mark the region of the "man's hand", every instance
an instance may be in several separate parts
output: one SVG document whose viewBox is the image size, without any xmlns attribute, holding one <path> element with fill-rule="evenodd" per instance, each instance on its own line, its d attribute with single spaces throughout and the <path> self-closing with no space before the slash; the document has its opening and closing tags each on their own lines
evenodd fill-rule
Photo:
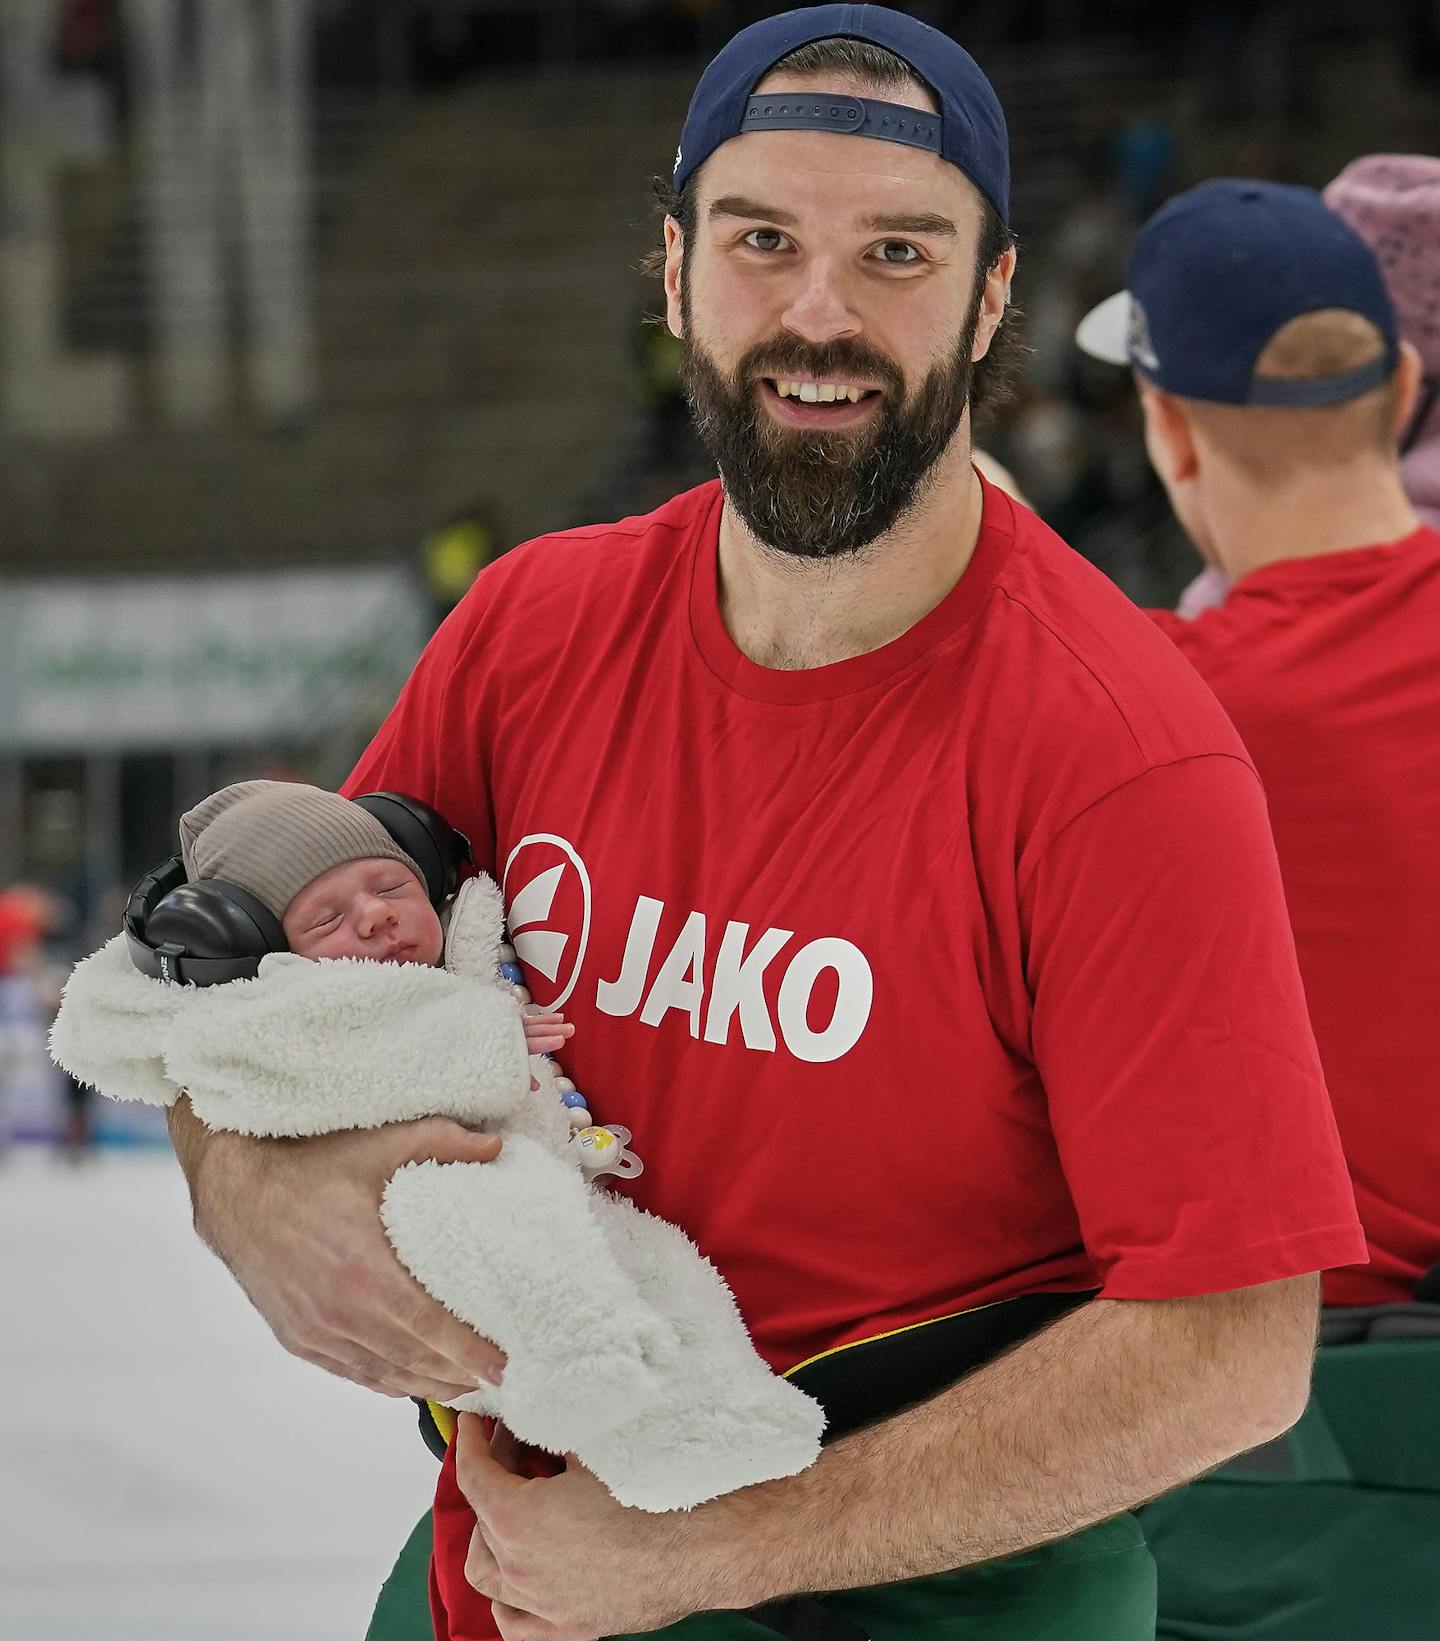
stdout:
<svg viewBox="0 0 1440 1641">
<path fill-rule="evenodd" d="M 183 1099 L 170 1112 L 171 1137 L 190 1185 L 197 1233 L 223 1261 L 284 1347 L 297 1356 L 382 1394 L 448 1400 L 500 1379 L 504 1356 L 426 1294 L 395 1258 L 377 1212 L 386 1181 L 403 1165 L 412 1161 L 487 1162 L 499 1152 L 500 1141 L 439 1118 L 305 1139 L 257 1139 L 205 1129 Z"/>
<path fill-rule="evenodd" d="M 469 1583 L 492 1600 L 497 1625 L 506 1641 L 594 1641 L 611 1635 L 642 1633 L 661 1628 L 704 1607 L 725 1604 L 717 1588 L 712 1590 L 690 1542 L 685 1512 L 656 1515 L 622 1506 L 573 1456 L 561 1475 L 530 1480 L 514 1473 L 513 1438 L 499 1425 L 491 1442 L 476 1416 L 461 1414 L 457 1436 L 457 1482 L 478 1517 L 464 1571 Z M 724 1559 L 732 1567 L 741 1559 L 742 1546 L 732 1537 Z"/>
</svg>

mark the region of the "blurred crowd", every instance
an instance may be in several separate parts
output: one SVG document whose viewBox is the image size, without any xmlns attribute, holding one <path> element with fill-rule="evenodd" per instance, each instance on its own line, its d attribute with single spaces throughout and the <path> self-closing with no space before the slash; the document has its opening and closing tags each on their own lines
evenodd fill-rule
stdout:
<svg viewBox="0 0 1440 1641">
<path fill-rule="evenodd" d="M 17 883 L 0 889 L 0 1158 L 15 1140 L 54 1140 L 72 1160 L 82 1158 L 91 1147 L 93 1095 L 53 1065 L 46 1051 L 47 1030 L 58 1008 L 62 986 L 75 955 L 68 938 L 74 910 L 49 891 L 35 884 Z"/>
<path fill-rule="evenodd" d="M 330 78 L 386 80 L 401 70 L 420 84 L 440 83 L 477 70 L 568 61 L 583 64 L 631 59 L 701 59 L 738 28 L 783 8 L 772 0 L 492 0 L 483 4 L 443 0 L 321 0 L 322 74 Z M 983 5 L 974 0 L 910 0 L 905 10 L 964 41 L 977 55 L 1000 46 L 1076 37 L 1114 37 L 1161 47 L 1181 73 L 1213 76 L 1218 112 L 1233 113 L 1302 99 L 1305 54 L 1328 40 L 1372 25 L 1373 9 L 1360 4 L 1296 5 L 1293 0 L 1195 0 L 1186 6 L 1154 6 L 1142 0 L 1071 0 L 1067 5 Z M 1424 75 L 1440 72 L 1440 22 L 1428 0 L 1398 0 L 1389 8 L 1410 71 Z M 104 11 L 114 0 L 72 0 L 85 12 Z"/>
</svg>

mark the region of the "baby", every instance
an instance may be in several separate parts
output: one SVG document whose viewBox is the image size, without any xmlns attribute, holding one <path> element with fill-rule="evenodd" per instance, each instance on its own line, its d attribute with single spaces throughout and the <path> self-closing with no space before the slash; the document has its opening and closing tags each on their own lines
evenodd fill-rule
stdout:
<svg viewBox="0 0 1440 1641">
<path fill-rule="evenodd" d="M 309 959 L 346 959 L 439 966 L 443 959 L 445 930 L 417 871 L 400 859 L 375 856 L 344 862 L 328 869 L 302 887 L 285 908 L 280 923 L 290 952 Z M 575 1030 L 560 1013 L 526 1008 L 522 1021 L 529 1055 L 547 1055 L 559 1050 Z M 502 958 L 513 960 L 513 949 L 502 948 Z M 531 1089 L 539 1089 L 539 1081 L 532 1077 Z"/>
<path fill-rule="evenodd" d="M 278 918 L 288 951 L 303 958 L 442 966 L 446 933 L 420 868 L 376 816 L 340 795 L 297 783 L 253 780 L 222 789 L 182 816 L 179 828 L 183 861 L 190 883 L 220 880 L 243 888 Z M 628 1129 L 595 1126 L 585 1101 L 567 1079 L 557 1078 L 555 1090 L 566 1109 L 569 1128 L 582 1137 L 574 1157 L 588 1176 L 614 1172 L 631 1177 L 641 1171 L 637 1158 L 624 1150 Z M 532 1011 L 511 946 L 499 950 L 502 975 L 511 975 L 529 1055 L 550 1055 L 561 1047 L 574 1030 L 557 1012 Z"/>
<path fill-rule="evenodd" d="M 455 1408 L 497 1416 L 521 1440 L 553 1453 L 575 1453 L 622 1502 L 651 1510 L 686 1508 L 731 1489 L 801 1470 L 816 1456 L 824 1417 L 815 1401 L 773 1374 L 757 1356 L 725 1283 L 680 1231 L 591 1183 L 597 1173 L 637 1173 L 625 1129 L 598 1125 L 548 1058 L 574 1031 L 559 1013 L 522 1014 L 530 995 L 516 984 L 499 891 L 483 873 L 462 885 L 440 920 L 424 871 L 370 812 L 333 793 L 287 783 L 250 782 L 218 792 L 181 819 L 183 864 L 196 896 L 208 881 L 246 895 L 289 948 L 260 958 L 256 976 L 202 987 L 168 984 L 136 970 L 123 934 L 76 967 L 51 1035 L 53 1056 L 75 1076 L 114 1096 L 168 1105 L 184 1090 L 207 1125 L 247 1134 L 305 1136 L 441 1114 L 502 1136 L 502 1152 L 488 1164 L 408 1164 L 386 1186 L 380 1213 L 396 1255 L 430 1294 L 506 1353 L 504 1381 L 455 1399 Z"/>
</svg>

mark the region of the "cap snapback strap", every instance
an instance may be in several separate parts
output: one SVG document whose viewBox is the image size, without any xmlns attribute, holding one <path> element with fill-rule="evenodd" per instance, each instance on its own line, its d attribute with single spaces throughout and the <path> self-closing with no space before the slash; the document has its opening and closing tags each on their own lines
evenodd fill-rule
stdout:
<svg viewBox="0 0 1440 1641">
<path fill-rule="evenodd" d="M 747 102 L 738 134 L 759 130 L 820 130 L 865 136 L 941 153 L 942 122 L 940 116 L 903 105 L 837 93 L 783 92 L 759 95 L 752 93 Z"/>
<path fill-rule="evenodd" d="M 1382 384 L 1392 372 L 1396 363 L 1388 347 L 1378 359 L 1346 373 L 1309 378 L 1253 377 L 1246 401 L 1246 405 L 1285 408 L 1323 407 L 1348 401 Z"/>
</svg>

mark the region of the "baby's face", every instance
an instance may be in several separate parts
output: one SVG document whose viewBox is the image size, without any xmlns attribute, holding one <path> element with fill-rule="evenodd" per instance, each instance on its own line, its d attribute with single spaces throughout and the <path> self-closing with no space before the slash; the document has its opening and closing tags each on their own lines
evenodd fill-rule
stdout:
<svg viewBox="0 0 1440 1641">
<path fill-rule="evenodd" d="M 312 880 L 292 899 L 281 921 L 291 951 L 307 958 L 346 958 L 438 965 L 443 954 L 443 930 L 420 879 L 401 862 L 383 857 L 344 862 Z"/>
</svg>

